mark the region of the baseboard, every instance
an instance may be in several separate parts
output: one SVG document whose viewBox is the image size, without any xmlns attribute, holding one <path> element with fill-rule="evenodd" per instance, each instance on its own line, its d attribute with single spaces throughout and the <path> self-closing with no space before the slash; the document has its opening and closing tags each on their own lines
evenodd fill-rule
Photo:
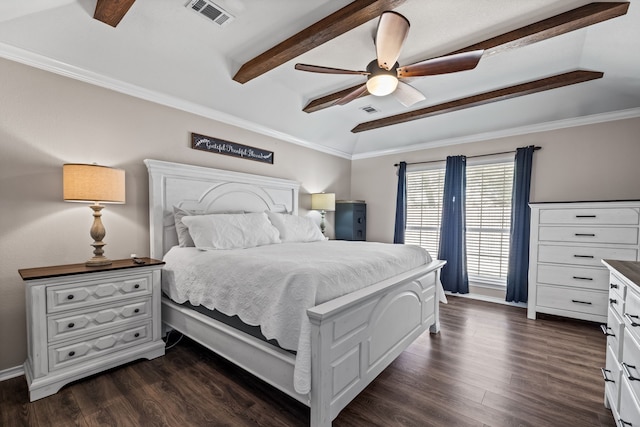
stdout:
<svg viewBox="0 0 640 427">
<path fill-rule="evenodd" d="M 524 308 L 528 307 L 526 303 L 520 303 L 508 302 L 502 299 L 494 297 L 484 295 L 474 294 L 470 293 L 466 294 L 453 293 L 445 290 L 445 294 L 448 296 L 460 297 L 479 300 L 487 302 L 495 303 L 517 307 Z"/>
<path fill-rule="evenodd" d="M 3 370 L 0 371 L 0 382 L 3 381 L 11 379 L 19 376 L 24 375 L 24 370 L 22 365 Z"/>
</svg>

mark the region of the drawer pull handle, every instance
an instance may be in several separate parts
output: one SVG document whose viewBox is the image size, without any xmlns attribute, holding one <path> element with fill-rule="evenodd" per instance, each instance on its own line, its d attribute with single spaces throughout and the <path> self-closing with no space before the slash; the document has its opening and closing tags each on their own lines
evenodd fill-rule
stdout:
<svg viewBox="0 0 640 427">
<path fill-rule="evenodd" d="M 140 333 L 135 333 L 134 336 L 136 338 L 138 338 L 140 335 Z"/>
<path fill-rule="evenodd" d="M 68 354 L 69 357 L 71 357 L 75 356 L 75 351 L 70 351 Z"/>
<path fill-rule="evenodd" d="M 635 322 L 634 319 L 638 319 L 638 316 L 636 315 L 631 315 L 627 313 L 625 313 L 624 316 L 629 320 L 630 324 L 632 327 L 636 327 L 640 326 L 640 323 Z"/>
<path fill-rule="evenodd" d="M 610 333 L 611 329 L 607 325 L 603 324 L 601 324 L 600 327 L 602 331 L 605 336 L 611 336 L 615 337 L 615 335 L 614 333 Z"/>
<path fill-rule="evenodd" d="M 139 284 L 135 284 L 134 287 L 134 289 L 139 289 L 140 287 L 140 285 Z"/>
<path fill-rule="evenodd" d="M 617 304 L 617 300 L 613 298 L 609 298 L 610 305 L 611 304 Z"/>
<path fill-rule="evenodd" d="M 595 237 L 595 234 L 593 233 L 573 233 L 578 237 Z"/>
<path fill-rule="evenodd" d="M 617 284 L 611 283 L 610 286 L 611 289 L 617 289 L 620 287 Z"/>
<path fill-rule="evenodd" d="M 137 308 L 135 310 L 134 308 L 134 313 L 139 313 L 140 310 Z"/>
<path fill-rule="evenodd" d="M 73 294 L 69 294 L 67 297 L 68 300 L 72 300 L 74 299 L 74 295 Z"/>
<path fill-rule="evenodd" d="M 596 215 L 575 215 L 576 218 L 596 218 Z"/>
<path fill-rule="evenodd" d="M 584 280 L 591 281 L 594 279 L 589 277 L 571 276 L 574 278 L 572 279 L 579 280 Z"/>
<path fill-rule="evenodd" d="M 607 369 L 603 368 L 601 368 L 601 371 L 605 382 L 616 382 L 613 380 L 608 378 L 607 373 L 610 373 L 611 371 Z"/>
<path fill-rule="evenodd" d="M 592 302 L 587 301 L 583 301 L 572 299 L 571 301 L 574 303 L 589 305 L 592 305 Z"/>
<path fill-rule="evenodd" d="M 579 258 L 588 258 L 592 259 L 595 257 L 592 255 L 574 255 L 574 257 Z"/>
<path fill-rule="evenodd" d="M 633 426 L 633 424 L 624 420 L 621 418 L 619 418 L 620 425 L 627 426 Z"/>
<path fill-rule="evenodd" d="M 636 377 L 635 377 L 630 373 L 629 368 L 635 369 L 637 367 L 633 365 L 629 365 L 624 362 L 622 364 L 622 368 L 626 377 L 631 381 L 640 381 L 640 378 Z"/>
<path fill-rule="evenodd" d="M 68 328 L 70 329 L 74 327 L 76 325 L 72 322 L 68 324 Z"/>
</svg>

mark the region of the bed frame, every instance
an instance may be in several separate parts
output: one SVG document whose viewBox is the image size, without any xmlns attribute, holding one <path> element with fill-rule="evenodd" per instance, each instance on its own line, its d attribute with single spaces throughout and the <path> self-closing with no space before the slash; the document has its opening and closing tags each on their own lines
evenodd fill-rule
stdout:
<svg viewBox="0 0 640 427">
<path fill-rule="evenodd" d="M 353 399 L 407 347 L 428 328 L 433 333 L 439 332 L 439 274 L 444 262 L 437 260 L 428 265 L 412 270 L 307 310 L 311 325 L 311 393 L 298 394 L 293 386 L 294 355 L 195 311 L 177 304 L 166 298 L 162 302 L 162 319 L 166 331 L 175 329 L 311 408 L 310 425 L 314 427 L 328 427 L 342 409 Z M 173 216 L 173 206 L 205 212 L 225 212 L 232 211 L 259 212 L 267 210 L 297 214 L 299 183 L 288 180 L 153 160 L 145 160 L 149 175 L 151 257 L 160 259 L 177 241 Z"/>
</svg>

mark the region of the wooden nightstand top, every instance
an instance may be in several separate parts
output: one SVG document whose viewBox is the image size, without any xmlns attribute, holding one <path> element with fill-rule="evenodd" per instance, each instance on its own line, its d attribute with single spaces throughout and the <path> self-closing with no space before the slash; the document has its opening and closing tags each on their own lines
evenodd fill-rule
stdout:
<svg viewBox="0 0 640 427">
<path fill-rule="evenodd" d="M 88 267 L 83 263 L 44 267 L 36 268 L 20 269 L 19 272 L 23 280 L 31 280 L 55 277 L 70 275 L 117 270 L 166 264 L 162 261 L 149 258 L 137 258 L 145 262 L 142 264 L 135 264 L 131 258 L 126 259 L 113 260 L 111 265 L 95 267 Z"/>
</svg>

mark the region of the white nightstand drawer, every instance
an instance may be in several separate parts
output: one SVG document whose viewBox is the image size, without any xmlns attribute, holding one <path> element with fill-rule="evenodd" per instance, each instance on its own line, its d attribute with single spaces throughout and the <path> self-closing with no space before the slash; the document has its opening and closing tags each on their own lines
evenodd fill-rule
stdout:
<svg viewBox="0 0 640 427">
<path fill-rule="evenodd" d="M 621 378 L 621 383 L 619 409 L 619 419 L 616 421 L 618 426 L 624 427 L 628 427 L 640 425 L 640 407 L 638 406 L 638 402 L 632 391 L 630 382 L 625 378 Z"/>
<path fill-rule="evenodd" d="M 539 229 L 539 241 L 546 241 L 571 242 L 589 243 L 626 244 L 638 244 L 638 227 L 590 227 L 586 226 L 576 227 L 548 226 L 541 226 Z"/>
<path fill-rule="evenodd" d="M 588 289 L 605 290 L 609 290 L 609 275 L 608 270 L 604 269 L 583 267 L 575 267 L 558 265 L 538 264 L 538 282 L 542 283 L 560 285 L 574 286 Z"/>
<path fill-rule="evenodd" d="M 129 298 L 151 294 L 151 275 L 141 275 L 136 277 L 129 276 L 122 280 L 112 279 L 101 280 L 78 284 L 51 286 L 47 287 L 46 293 L 47 301 L 47 313 L 53 313 L 74 308 L 86 307 L 97 304 L 101 304 L 125 298 Z"/>
<path fill-rule="evenodd" d="M 627 285 L 619 278 L 614 274 L 610 274 L 609 281 L 609 287 L 610 293 L 614 293 L 623 300 L 625 300 L 627 291 Z"/>
<path fill-rule="evenodd" d="M 606 248 L 581 246 L 549 245 L 540 244 L 538 247 L 538 261 L 548 263 L 566 264 L 590 266 L 602 268 L 601 259 L 613 259 L 629 261 L 636 261 L 638 249 L 624 248 Z"/>
<path fill-rule="evenodd" d="M 59 369 L 110 353 L 118 351 L 127 347 L 133 346 L 152 340 L 151 321 L 134 327 L 127 325 L 119 330 L 113 331 L 77 342 L 71 343 L 63 343 L 49 347 L 49 368 L 51 371 Z"/>
<path fill-rule="evenodd" d="M 597 315 L 606 316 L 608 307 L 608 292 L 591 290 L 585 290 L 567 287 L 555 286 L 539 285 L 537 289 L 537 305 L 557 309 Z"/>
<path fill-rule="evenodd" d="M 123 302 L 90 310 L 78 311 L 71 313 L 66 312 L 53 316 L 48 316 L 48 341 L 51 342 L 72 338 L 80 334 L 87 333 L 113 327 L 124 322 L 129 322 L 151 316 L 151 298 L 140 300 Z"/>
<path fill-rule="evenodd" d="M 640 296 L 634 292 L 628 291 L 626 296 L 625 303 L 623 319 L 625 323 L 627 328 L 636 340 L 640 341 Z"/>
<path fill-rule="evenodd" d="M 630 208 L 580 208 L 576 209 L 540 209 L 540 224 L 567 224 L 578 225 L 582 224 L 595 225 L 634 225 L 639 223 L 640 218 L 637 210 Z"/>
</svg>

